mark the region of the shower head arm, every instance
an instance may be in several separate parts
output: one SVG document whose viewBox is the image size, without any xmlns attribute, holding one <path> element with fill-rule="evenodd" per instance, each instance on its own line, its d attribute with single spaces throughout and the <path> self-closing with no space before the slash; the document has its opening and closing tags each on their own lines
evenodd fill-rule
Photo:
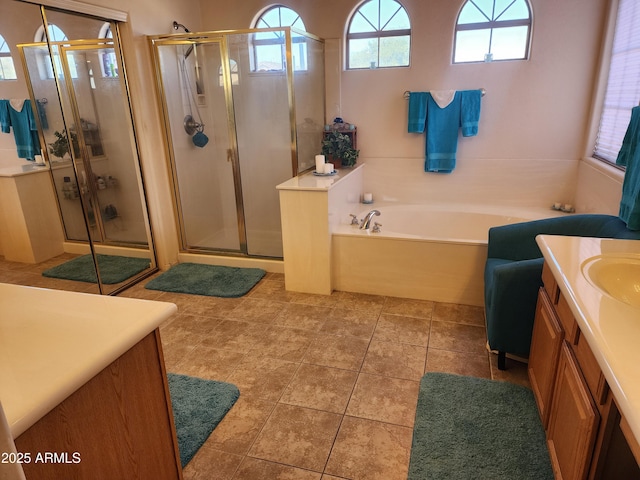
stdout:
<svg viewBox="0 0 640 480">
<path fill-rule="evenodd" d="M 177 29 L 182 28 L 186 33 L 190 33 L 190 30 L 184 26 L 184 25 L 177 22 L 178 21 L 173 21 L 173 29 L 175 30 L 179 30 Z"/>
</svg>

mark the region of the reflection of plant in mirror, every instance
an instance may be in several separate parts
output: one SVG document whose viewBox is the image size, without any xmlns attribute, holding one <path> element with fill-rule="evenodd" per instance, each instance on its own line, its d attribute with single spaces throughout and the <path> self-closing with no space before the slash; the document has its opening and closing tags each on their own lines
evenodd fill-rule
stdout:
<svg viewBox="0 0 640 480">
<path fill-rule="evenodd" d="M 49 152 L 53 155 L 57 157 L 62 158 L 69 152 L 69 144 L 66 129 L 61 132 L 57 131 L 53 132 L 57 139 L 53 143 L 49 143 Z M 77 135 L 72 132 L 71 137 L 74 147 L 77 145 Z"/>
</svg>

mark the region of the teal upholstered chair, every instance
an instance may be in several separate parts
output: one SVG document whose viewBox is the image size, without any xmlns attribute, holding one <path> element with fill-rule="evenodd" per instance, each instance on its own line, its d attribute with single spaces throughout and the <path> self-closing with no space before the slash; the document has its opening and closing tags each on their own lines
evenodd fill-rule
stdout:
<svg viewBox="0 0 640 480">
<path fill-rule="evenodd" d="M 628 239 L 640 239 L 640 231 L 632 231 L 627 228 L 624 222 L 615 216 L 594 214 L 577 214 L 563 217 L 551 218 L 491 228 L 489 232 L 488 251 L 484 274 L 485 288 L 485 311 L 488 342 L 491 350 L 498 351 L 498 369 L 505 370 L 505 354 L 508 353 L 528 358 L 531 340 L 538 290 L 542 284 L 541 277 L 543 262 L 542 254 L 534 238 L 539 234 Z"/>
</svg>

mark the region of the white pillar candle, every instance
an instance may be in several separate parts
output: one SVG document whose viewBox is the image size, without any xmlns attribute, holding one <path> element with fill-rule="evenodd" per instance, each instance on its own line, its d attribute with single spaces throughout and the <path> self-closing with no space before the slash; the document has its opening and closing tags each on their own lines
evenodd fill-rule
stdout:
<svg viewBox="0 0 640 480">
<path fill-rule="evenodd" d="M 372 193 L 364 193 L 363 196 L 363 201 L 369 203 L 373 202 L 373 198 Z"/>
<path fill-rule="evenodd" d="M 320 173 L 324 173 L 325 156 L 323 155 L 315 155 L 316 172 Z"/>
<path fill-rule="evenodd" d="M 334 169 L 334 165 L 331 163 L 326 163 L 325 165 L 324 163 L 324 168 L 323 173 L 328 174 L 329 174 L 333 173 Z"/>
</svg>

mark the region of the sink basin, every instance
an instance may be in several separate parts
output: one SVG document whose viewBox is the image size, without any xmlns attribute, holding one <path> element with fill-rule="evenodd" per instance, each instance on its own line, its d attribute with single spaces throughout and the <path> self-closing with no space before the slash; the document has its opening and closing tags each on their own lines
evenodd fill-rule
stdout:
<svg viewBox="0 0 640 480">
<path fill-rule="evenodd" d="M 599 255 L 586 260 L 582 265 L 582 272 L 586 279 L 595 287 L 605 294 L 617 300 L 640 309 L 640 255 Z"/>
</svg>

